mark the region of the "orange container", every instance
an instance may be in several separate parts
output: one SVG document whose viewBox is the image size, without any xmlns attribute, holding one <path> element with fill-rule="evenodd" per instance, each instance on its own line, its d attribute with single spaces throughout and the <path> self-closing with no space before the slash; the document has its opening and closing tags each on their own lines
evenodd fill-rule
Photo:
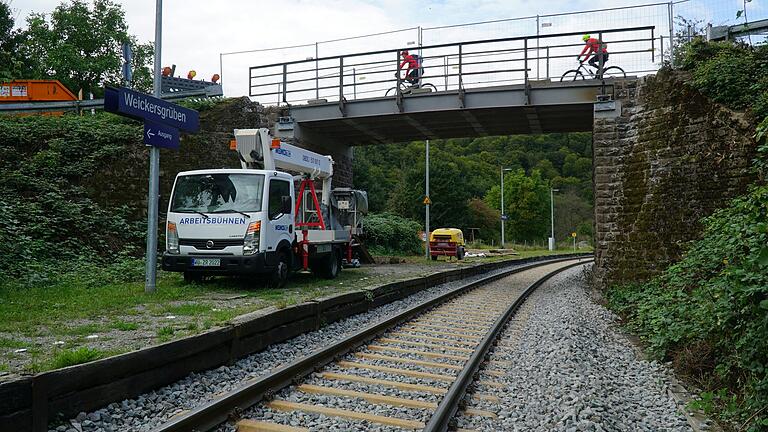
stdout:
<svg viewBox="0 0 768 432">
<path fill-rule="evenodd" d="M 31 102 L 58 101 L 70 101 L 77 100 L 76 96 L 57 80 L 16 80 L 6 83 L 0 83 L 0 103 L 9 102 Z"/>
</svg>

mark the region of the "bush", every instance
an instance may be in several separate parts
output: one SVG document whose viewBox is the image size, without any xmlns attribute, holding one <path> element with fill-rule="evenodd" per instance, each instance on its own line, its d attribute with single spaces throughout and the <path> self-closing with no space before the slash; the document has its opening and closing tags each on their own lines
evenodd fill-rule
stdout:
<svg viewBox="0 0 768 432">
<path fill-rule="evenodd" d="M 420 224 L 412 220 L 403 218 L 389 213 L 383 213 L 379 214 L 371 214 L 365 220 L 365 237 L 368 248 L 379 254 L 420 254 L 423 250 L 421 241 L 418 236 L 418 233 L 422 228 Z"/>
<path fill-rule="evenodd" d="M 768 46 L 753 47 L 725 42 L 706 42 L 700 39 L 696 39 L 683 47 L 681 64 L 683 68 L 692 72 L 692 85 L 713 100 L 736 110 L 751 109 L 759 120 L 768 115 L 768 50 Z"/>
<path fill-rule="evenodd" d="M 143 242 L 145 222 L 136 217 L 137 209 L 112 203 L 100 202 L 93 198 L 92 179 L 111 167 L 112 163 L 124 153 L 126 147 L 139 141 L 141 130 L 140 126 L 125 124 L 106 114 L 95 116 L 64 116 L 60 117 L 34 116 L 19 118 L 0 117 L 0 214 L 0 243 L 7 246 L 0 258 L 0 280 L 21 277 L 33 283 L 44 281 L 52 275 L 71 268 L 73 263 L 101 263 L 114 261 L 115 255 L 137 253 Z"/>
<path fill-rule="evenodd" d="M 679 369 L 700 382 L 705 388 L 703 408 L 719 408 L 721 418 L 741 424 L 750 419 L 750 430 L 757 431 L 768 427 L 768 410 L 758 411 L 768 405 L 768 284 L 768 186 L 754 187 L 746 196 L 734 199 L 729 207 L 718 211 L 704 220 L 705 229 L 703 238 L 693 244 L 681 262 L 672 266 L 661 276 L 647 283 L 609 289 L 608 296 L 610 305 L 627 318 L 630 326 L 647 342 L 651 352 L 659 358 L 671 359 Z"/>
</svg>

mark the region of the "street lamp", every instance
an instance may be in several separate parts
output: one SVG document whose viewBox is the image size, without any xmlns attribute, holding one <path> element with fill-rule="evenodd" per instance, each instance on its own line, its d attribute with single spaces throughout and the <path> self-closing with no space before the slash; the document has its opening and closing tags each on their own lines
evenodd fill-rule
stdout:
<svg viewBox="0 0 768 432">
<path fill-rule="evenodd" d="M 548 247 L 549 251 L 553 251 L 555 249 L 554 224 L 554 215 L 553 196 L 554 192 L 559 192 L 559 189 L 554 189 L 550 188 L 551 206 L 551 237 L 549 238 Z"/>
<path fill-rule="evenodd" d="M 505 217 L 506 219 L 504 204 L 504 172 L 513 170 L 510 168 L 505 168 L 501 167 L 501 241 L 500 245 L 503 250 L 505 246 Z"/>
</svg>

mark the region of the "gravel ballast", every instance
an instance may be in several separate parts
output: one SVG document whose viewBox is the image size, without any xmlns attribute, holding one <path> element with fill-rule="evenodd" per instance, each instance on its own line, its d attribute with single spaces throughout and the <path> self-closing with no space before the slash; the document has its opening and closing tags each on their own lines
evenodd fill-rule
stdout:
<svg viewBox="0 0 768 432">
<path fill-rule="evenodd" d="M 393 315 L 405 309 L 454 289 L 469 282 L 527 264 L 512 264 L 506 268 L 460 280 L 446 283 L 421 291 L 404 299 L 387 304 L 373 310 L 327 325 L 319 330 L 301 335 L 285 342 L 273 345 L 263 351 L 242 359 L 230 366 L 225 366 L 199 373 L 193 373 L 180 381 L 132 399 L 110 404 L 102 409 L 89 413 L 80 413 L 77 417 L 52 425 L 50 431 L 63 432 L 97 431 L 101 432 L 132 431 L 148 431 L 161 425 L 180 412 L 193 409 L 213 399 L 216 394 L 232 390 L 247 380 L 261 376 L 278 367 L 310 353 L 368 325 Z"/>
<path fill-rule="evenodd" d="M 525 431 L 554 430 L 571 432 L 584 431 L 691 431 L 683 414 L 679 414 L 674 400 L 667 394 L 668 372 L 663 365 L 638 358 L 630 342 L 615 329 L 618 317 L 590 299 L 582 266 L 561 273 L 539 288 L 526 302 L 502 337 L 490 359 L 511 363 L 511 367 L 505 368 L 506 376 L 496 377 L 481 373 L 480 379 L 504 384 L 505 388 L 478 387 L 477 392 L 498 395 L 501 399 L 501 404 L 473 401 L 468 406 L 495 412 L 498 419 L 468 416 L 459 417 L 458 427 L 488 431 Z"/>
</svg>

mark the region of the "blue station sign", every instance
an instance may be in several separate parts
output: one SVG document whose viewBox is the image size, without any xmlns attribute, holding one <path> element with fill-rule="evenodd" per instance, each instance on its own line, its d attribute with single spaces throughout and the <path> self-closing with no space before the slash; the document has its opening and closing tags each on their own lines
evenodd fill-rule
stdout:
<svg viewBox="0 0 768 432">
<path fill-rule="evenodd" d="M 146 121 L 144 123 L 144 129 L 143 142 L 145 144 L 157 147 L 173 149 L 178 149 L 180 145 L 179 134 L 179 129 L 174 128 Z"/>
<path fill-rule="evenodd" d="M 118 88 L 106 87 L 105 92 L 105 98 L 104 109 L 109 112 L 170 127 L 188 132 L 196 132 L 199 128 L 199 116 L 198 112 L 151 96 L 144 93 L 125 88 Z"/>
</svg>

